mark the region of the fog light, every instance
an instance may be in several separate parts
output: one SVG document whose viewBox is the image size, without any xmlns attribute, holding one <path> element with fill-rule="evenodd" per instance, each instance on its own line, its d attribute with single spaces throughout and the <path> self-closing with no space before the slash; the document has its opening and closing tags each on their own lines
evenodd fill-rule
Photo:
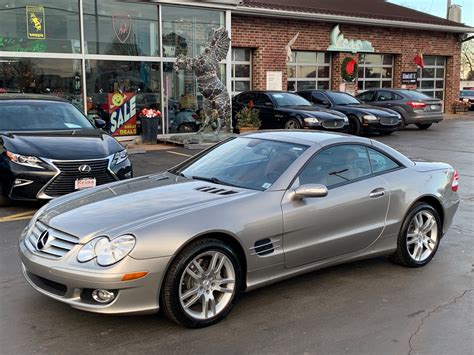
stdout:
<svg viewBox="0 0 474 355">
<path fill-rule="evenodd" d="M 14 184 L 15 187 L 23 186 L 31 184 L 34 181 L 22 179 L 15 179 Z"/>
<path fill-rule="evenodd" d="M 95 289 L 92 293 L 92 298 L 96 301 L 100 303 L 108 303 L 112 301 L 115 297 L 115 295 L 114 293 L 107 290 L 99 289 Z"/>
</svg>

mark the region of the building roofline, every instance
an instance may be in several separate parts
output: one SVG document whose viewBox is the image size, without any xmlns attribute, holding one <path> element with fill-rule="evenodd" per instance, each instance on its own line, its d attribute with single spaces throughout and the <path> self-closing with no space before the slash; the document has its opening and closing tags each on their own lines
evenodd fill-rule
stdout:
<svg viewBox="0 0 474 355">
<path fill-rule="evenodd" d="M 459 33 L 474 33 L 474 27 L 468 27 L 461 24 L 457 26 L 440 25 L 427 23 L 391 20 L 360 17 L 318 13 L 300 12 L 284 10 L 261 8 L 256 8 L 244 6 L 232 7 L 232 13 L 249 16 L 270 17 L 306 20 L 317 20 L 327 22 L 353 24 L 368 26 L 389 27 L 403 28 L 420 29 L 432 31 Z"/>
<path fill-rule="evenodd" d="M 312 12 L 307 12 L 256 7 L 240 4 L 236 6 L 227 4 L 220 4 L 213 2 L 207 2 L 189 1 L 183 0 L 179 1 L 167 0 L 128 0 L 132 2 L 141 1 L 139 2 L 159 3 L 166 5 L 185 5 L 204 8 L 210 8 L 226 10 L 231 10 L 233 14 L 262 17 L 307 20 L 312 21 L 316 20 L 325 22 L 347 24 L 352 24 L 368 26 L 388 27 L 418 29 L 432 31 L 458 33 L 474 33 L 474 27 L 469 27 L 460 23 L 458 26 L 433 24 L 429 23 L 393 20 L 362 17 Z"/>
</svg>

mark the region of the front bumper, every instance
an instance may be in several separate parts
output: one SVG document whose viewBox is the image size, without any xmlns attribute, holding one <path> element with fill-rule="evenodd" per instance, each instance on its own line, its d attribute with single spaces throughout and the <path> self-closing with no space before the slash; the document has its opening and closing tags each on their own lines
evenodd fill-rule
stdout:
<svg viewBox="0 0 474 355">
<path fill-rule="evenodd" d="M 49 200 L 58 196 L 51 196 L 46 188 L 54 182 L 60 174 L 60 170 L 54 166 L 54 162 L 50 162 L 45 169 L 32 168 L 16 164 L 5 160 L 0 172 L 5 176 L 4 186 L 6 193 L 10 199 L 15 200 L 29 201 L 40 200 Z M 115 166 L 109 165 L 107 172 L 110 176 L 110 182 L 131 178 L 133 177 L 132 163 L 127 158 L 125 161 Z M 77 178 L 86 177 L 88 175 L 82 175 L 77 171 Z M 74 185 L 67 189 L 74 193 Z M 15 180 L 20 180 L 24 183 L 19 184 L 15 184 Z M 61 190 L 59 196 L 66 193 Z M 109 159 L 105 157 L 103 160 Z M 100 185 L 100 180 L 97 184 Z"/>
<path fill-rule="evenodd" d="M 128 256 L 120 262 L 109 267 L 102 268 L 91 262 L 80 264 L 75 259 L 78 249 L 83 245 L 78 245 L 61 259 L 51 259 L 36 255 L 29 250 L 21 239 L 19 247 L 24 277 L 32 287 L 39 292 L 49 297 L 67 304 L 74 308 L 97 313 L 110 314 L 139 314 L 154 313 L 159 310 L 159 292 L 163 276 L 169 261 L 171 257 L 167 257 L 139 260 Z M 93 300 L 90 296 L 93 289 L 106 289 L 116 293 L 113 301 L 107 304 L 102 304 Z M 145 277 L 130 281 L 120 281 L 125 273 L 147 271 L 148 273 Z"/>
<path fill-rule="evenodd" d="M 363 131 L 368 133 L 373 132 L 391 132 L 399 130 L 400 126 L 400 122 L 396 124 L 386 125 L 388 124 L 381 124 L 381 123 L 377 121 L 375 122 L 364 122 L 362 125 Z"/>
</svg>

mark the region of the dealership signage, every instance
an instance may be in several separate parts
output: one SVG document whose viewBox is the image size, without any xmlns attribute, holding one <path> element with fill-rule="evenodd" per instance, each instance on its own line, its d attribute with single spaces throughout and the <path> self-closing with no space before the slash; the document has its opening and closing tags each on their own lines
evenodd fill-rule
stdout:
<svg viewBox="0 0 474 355">
<path fill-rule="evenodd" d="M 43 6 L 26 6 L 27 35 L 28 39 L 46 39 L 45 24 L 45 14 Z"/>
<path fill-rule="evenodd" d="M 116 93 L 108 95 L 108 103 L 110 118 L 110 131 L 113 136 L 118 136 L 137 135 L 137 122 L 136 101 L 136 97 L 134 93 Z"/>
<path fill-rule="evenodd" d="M 401 81 L 402 84 L 416 84 L 417 82 L 417 72 L 402 72 L 402 76 Z"/>
<path fill-rule="evenodd" d="M 339 25 L 336 25 L 333 29 L 330 34 L 330 46 L 326 49 L 329 51 L 350 52 L 354 53 L 361 52 L 376 52 L 371 42 L 366 40 L 362 40 L 346 39 L 340 30 Z"/>
</svg>

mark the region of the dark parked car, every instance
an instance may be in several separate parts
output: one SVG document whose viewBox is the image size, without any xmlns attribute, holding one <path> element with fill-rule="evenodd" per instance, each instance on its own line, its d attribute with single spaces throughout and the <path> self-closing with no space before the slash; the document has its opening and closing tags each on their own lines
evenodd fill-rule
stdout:
<svg viewBox="0 0 474 355">
<path fill-rule="evenodd" d="M 126 150 L 113 138 L 97 127 L 105 125 L 104 121 L 96 120 L 95 125 L 72 104 L 61 99 L 49 96 L 31 95 L 7 95 L 0 95 L 0 205 L 6 205 L 12 200 L 46 200 L 79 190 L 133 177 L 132 166 Z"/>
<path fill-rule="evenodd" d="M 265 129 L 276 129 L 280 128 L 291 129 L 300 129 L 304 128 L 343 131 L 347 130 L 348 126 L 348 120 L 346 116 L 336 111 L 314 107 L 310 102 L 295 94 L 286 92 L 274 91 L 246 91 L 233 98 L 233 119 L 235 120 L 236 113 L 248 105 L 252 105 L 259 110 L 260 118 L 262 124 L 260 128 Z"/>
<path fill-rule="evenodd" d="M 433 123 L 437 123 L 443 120 L 443 112 L 441 100 L 433 98 L 415 90 L 397 89 L 372 89 L 358 95 L 357 98 L 362 101 L 369 104 L 392 109 L 398 112 L 402 117 L 402 128 L 410 124 L 414 124 L 421 129 L 428 129 Z"/>
<path fill-rule="evenodd" d="M 388 135 L 399 129 L 400 123 L 400 116 L 397 112 L 387 109 L 365 105 L 351 95 L 344 92 L 312 90 L 297 91 L 297 94 L 312 102 L 316 106 L 328 108 L 338 111 L 346 115 L 349 119 L 349 133 L 355 135 L 359 135 L 363 133 L 368 133 L 377 132 L 381 134 Z"/>
</svg>

